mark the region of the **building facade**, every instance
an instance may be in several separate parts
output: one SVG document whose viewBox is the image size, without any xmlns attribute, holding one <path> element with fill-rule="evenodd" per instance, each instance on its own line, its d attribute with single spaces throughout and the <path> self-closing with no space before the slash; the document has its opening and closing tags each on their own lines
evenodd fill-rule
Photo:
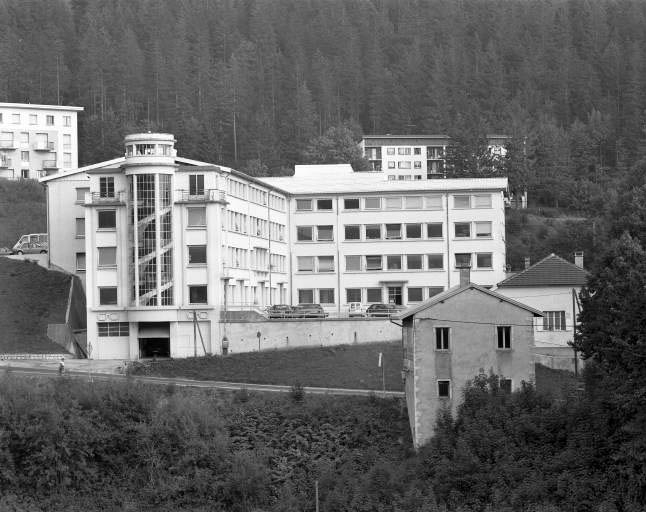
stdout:
<svg viewBox="0 0 646 512">
<path fill-rule="evenodd" d="M 21 179 L 36 179 L 70 169 L 76 169 L 78 164 L 77 113 L 83 111 L 83 107 L 5 103 L 0 103 L 0 178 Z"/>
<path fill-rule="evenodd" d="M 467 383 L 479 375 L 498 374 L 502 390 L 511 391 L 518 388 L 523 381 L 530 382 L 534 380 L 534 364 L 532 352 L 534 343 L 533 318 L 541 316 L 541 312 L 504 296 L 468 282 L 468 268 L 462 284 L 434 297 L 425 303 L 401 312 L 402 326 L 403 362 L 405 381 L 405 392 L 413 441 L 416 448 L 426 443 L 433 435 L 438 413 L 442 408 L 449 408 L 455 414 L 461 401 L 462 391 Z"/>
</svg>

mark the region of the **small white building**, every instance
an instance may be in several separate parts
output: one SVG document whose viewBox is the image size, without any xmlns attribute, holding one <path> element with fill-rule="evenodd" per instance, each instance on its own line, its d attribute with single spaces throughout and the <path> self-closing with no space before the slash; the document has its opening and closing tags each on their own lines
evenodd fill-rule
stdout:
<svg viewBox="0 0 646 512">
<path fill-rule="evenodd" d="M 77 113 L 83 111 L 83 107 L 8 103 L 0 103 L 0 178 L 21 179 L 36 179 L 63 171 L 78 168 L 78 160 Z"/>
</svg>

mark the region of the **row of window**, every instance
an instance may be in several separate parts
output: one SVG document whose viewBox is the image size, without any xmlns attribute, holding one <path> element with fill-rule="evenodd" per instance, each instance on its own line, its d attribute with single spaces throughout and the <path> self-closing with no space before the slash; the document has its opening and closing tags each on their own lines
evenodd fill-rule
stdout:
<svg viewBox="0 0 646 512">
<path fill-rule="evenodd" d="M 263 237 L 267 237 L 267 229 L 269 229 L 272 240 L 276 240 L 283 241 L 285 237 L 285 226 L 282 224 L 255 217 L 246 215 L 235 211 L 227 210 L 228 222 L 228 227 L 229 231 L 238 232 L 245 234 L 249 231 L 254 236 Z"/>
<path fill-rule="evenodd" d="M 438 398 L 451 399 L 451 381 L 448 379 L 444 380 L 440 379 L 441 380 L 437 380 L 437 394 Z M 499 383 L 500 390 L 506 393 L 511 393 L 512 389 L 512 380 L 508 379 L 500 378 Z"/>
<path fill-rule="evenodd" d="M 4 113 L 0 112 L 0 123 L 22 124 L 22 113 L 13 113 L 8 116 L 6 120 Z M 45 114 L 45 124 L 48 126 L 54 126 L 55 124 L 56 116 L 52 114 Z M 62 115 L 62 126 L 67 127 L 72 127 L 71 115 Z M 39 123 L 38 118 L 38 114 L 28 114 L 28 120 L 30 125 L 36 125 Z"/>
<path fill-rule="evenodd" d="M 346 299 L 347 303 L 355 302 L 366 303 L 384 303 L 384 293 L 382 287 L 376 287 L 372 288 L 346 288 Z M 407 303 L 421 302 L 438 294 L 444 291 L 444 287 L 406 287 Z M 392 293 L 389 293 L 389 299 L 392 298 Z"/>
<path fill-rule="evenodd" d="M 435 327 L 435 350 L 442 351 L 449 351 L 451 348 L 451 329 L 448 327 Z M 512 333 L 511 326 L 496 326 L 496 334 L 497 348 L 501 350 L 510 350 L 512 347 Z"/>
<path fill-rule="evenodd" d="M 394 224 L 385 224 L 349 225 L 344 225 L 344 241 L 359 240 L 398 240 L 439 239 L 443 239 L 443 223 L 420 223 Z M 454 238 L 459 239 L 484 239 L 492 237 L 492 221 L 477 221 L 475 222 L 454 222 Z M 332 225 L 319 225 L 317 226 L 297 226 L 296 231 L 298 242 L 311 241 L 334 241 L 334 231 Z"/>
<path fill-rule="evenodd" d="M 444 253 L 419 254 L 369 255 L 345 255 L 345 271 L 379 271 L 383 270 L 396 271 L 406 270 L 411 271 L 434 270 L 445 270 Z M 334 256 L 297 256 L 297 271 L 302 272 L 335 272 Z M 466 265 L 471 266 L 475 259 L 475 269 L 482 270 L 489 270 L 493 268 L 493 253 L 455 253 L 455 268 Z"/>
<path fill-rule="evenodd" d="M 412 209 L 443 210 L 442 195 L 430 195 L 428 196 L 377 196 L 360 198 L 356 197 L 343 199 L 343 210 L 379 210 L 383 209 L 390 210 Z M 453 209 L 492 208 L 492 194 L 453 194 Z M 296 211 L 333 211 L 333 199 L 329 198 L 309 199 L 296 199 Z"/>
<path fill-rule="evenodd" d="M 423 153 L 423 147 L 386 147 L 386 155 L 394 155 L 396 154 L 406 156 L 411 155 L 419 156 L 421 157 Z M 426 159 L 442 159 L 444 156 L 444 146 L 426 146 Z M 370 160 L 381 159 L 382 157 L 382 147 L 365 147 L 365 157 Z"/>
<path fill-rule="evenodd" d="M 99 336 L 128 336 L 128 329 L 123 330 L 123 326 L 117 324 L 123 324 L 128 325 L 127 321 L 123 323 L 117 322 L 100 322 L 99 325 L 103 325 L 103 329 L 99 328 Z M 99 305 L 103 306 L 118 305 L 118 294 L 117 287 L 99 287 Z M 206 285 L 192 285 L 188 287 L 189 291 L 189 304 L 206 304 L 208 301 Z M 115 332 L 125 332 L 125 334 L 115 334 Z"/>
</svg>

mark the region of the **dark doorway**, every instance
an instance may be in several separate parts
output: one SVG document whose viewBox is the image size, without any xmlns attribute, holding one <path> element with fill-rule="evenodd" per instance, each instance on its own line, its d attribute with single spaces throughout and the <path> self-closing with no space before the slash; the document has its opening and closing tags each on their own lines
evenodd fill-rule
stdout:
<svg viewBox="0 0 646 512">
<path fill-rule="evenodd" d="M 166 357 L 170 357 L 170 327 L 169 322 L 140 322 L 138 326 L 139 354 L 139 358 Z"/>
<path fill-rule="evenodd" d="M 402 305 L 402 286 L 388 286 L 388 303 L 393 303 L 397 305 Z"/>
</svg>

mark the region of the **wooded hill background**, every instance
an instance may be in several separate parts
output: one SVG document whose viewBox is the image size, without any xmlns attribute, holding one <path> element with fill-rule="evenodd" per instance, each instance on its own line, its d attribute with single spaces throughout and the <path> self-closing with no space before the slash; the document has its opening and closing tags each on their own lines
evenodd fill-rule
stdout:
<svg viewBox="0 0 646 512">
<path fill-rule="evenodd" d="M 376 0 L 0 0 L 0 101 L 78 105 L 86 107 L 80 118 L 80 162 L 87 165 L 122 153 L 122 135 L 136 129 L 164 130 L 177 135 L 179 154 L 261 174 L 287 173 L 294 163 L 304 163 L 305 150 L 311 139 L 344 122 L 357 134 L 447 133 L 464 147 L 476 147 L 487 132 L 511 135 L 508 173 L 514 186 L 530 187 L 533 204 L 597 211 L 611 182 L 646 153 L 645 38 L 646 2 L 636 1 Z"/>
</svg>

